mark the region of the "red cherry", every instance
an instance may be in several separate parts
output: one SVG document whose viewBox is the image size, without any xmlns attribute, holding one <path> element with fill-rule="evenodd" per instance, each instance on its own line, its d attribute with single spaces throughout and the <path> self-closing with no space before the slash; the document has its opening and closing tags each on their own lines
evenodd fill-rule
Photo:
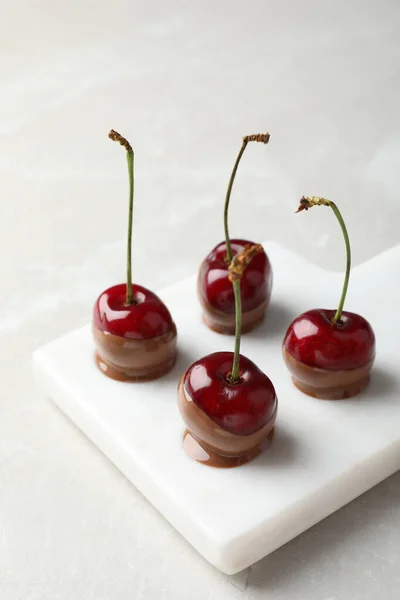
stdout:
<svg viewBox="0 0 400 600">
<path fill-rule="evenodd" d="M 126 284 L 118 284 L 102 292 L 95 303 L 93 313 L 93 325 L 101 331 L 117 336 L 129 339 L 146 340 L 160 336 L 172 331 L 174 327 L 173 321 L 169 311 L 165 305 L 157 295 L 142 286 L 134 284 L 133 289 L 135 304 L 126 305 Z"/>
<path fill-rule="evenodd" d="M 269 142 L 270 137 L 268 133 L 247 135 L 242 138 L 242 144 L 234 165 L 229 181 L 225 198 L 224 209 L 224 224 L 225 240 L 214 248 L 200 266 L 198 280 L 198 289 L 199 297 L 203 310 L 203 319 L 209 328 L 220 333 L 229 334 L 235 333 L 236 327 L 234 316 L 236 311 L 235 304 L 235 296 L 231 282 L 228 277 L 228 268 L 233 258 L 242 252 L 245 246 L 256 246 L 251 242 L 239 239 L 232 240 L 229 234 L 228 216 L 231 192 L 240 161 L 249 142 L 257 142 L 265 144 Z M 272 285 L 272 276 L 271 267 L 267 256 L 263 250 L 259 255 L 254 257 L 243 276 L 237 293 L 241 307 L 241 311 L 243 318 L 241 322 L 241 332 L 245 333 L 257 326 L 263 319 L 266 307 L 269 301 Z"/>
<path fill-rule="evenodd" d="M 284 348 L 293 358 L 307 366 L 330 371 L 348 370 L 362 367 L 374 361 L 375 351 L 375 337 L 372 328 L 366 319 L 355 313 L 343 311 L 340 322 L 333 323 L 336 310 L 314 309 L 304 313 L 296 318 L 289 327 L 285 336 L 283 344 Z"/>
<path fill-rule="evenodd" d="M 269 378 L 250 360 L 244 356 L 240 356 L 240 380 L 236 383 L 229 383 L 229 375 L 232 369 L 233 352 L 217 352 L 206 356 L 192 364 L 184 375 L 183 383 L 186 393 L 192 400 L 209 418 L 226 431 L 239 436 L 248 436 L 264 427 L 271 419 L 276 411 L 277 399 L 274 387 Z"/>
<path fill-rule="evenodd" d="M 351 267 L 351 252 L 348 232 L 342 216 L 336 204 L 322 197 L 311 196 L 302 196 L 297 213 L 315 206 L 326 206 L 331 208 L 337 219 L 342 231 L 346 249 L 346 268 L 341 297 L 336 310 L 317 309 L 311 310 L 297 317 L 289 327 L 283 342 L 282 350 L 285 363 L 291 373 L 294 384 L 303 392 L 317 398 L 332 400 L 346 399 L 362 392 L 368 384 L 370 372 L 375 356 L 375 336 L 369 323 L 360 315 L 343 310 L 348 287 Z"/>
<path fill-rule="evenodd" d="M 228 268 L 229 264 L 226 260 L 226 243 L 221 241 L 207 256 L 200 266 L 198 288 L 201 302 L 204 308 L 210 306 L 214 309 L 229 315 L 235 315 L 235 302 L 233 288 L 228 276 Z M 272 286 L 272 271 L 270 263 L 265 251 L 255 256 L 247 267 L 240 282 L 243 313 L 249 311 L 269 302 Z M 249 241 L 234 238 L 231 242 L 233 256 L 238 255 L 247 245 L 254 245 Z"/>
<path fill-rule="evenodd" d="M 154 293 L 132 282 L 132 239 L 134 204 L 134 152 L 128 140 L 112 129 L 109 133 L 109 139 L 122 145 L 126 151 L 129 180 L 129 200 L 127 258 L 127 276 L 126 283 L 113 286 L 101 293 L 93 308 L 93 335 L 96 347 L 95 359 L 98 367 L 106 376 L 119 381 L 142 381 L 156 379 L 171 370 L 176 360 L 176 345 L 177 331 L 167 307 Z"/>
</svg>

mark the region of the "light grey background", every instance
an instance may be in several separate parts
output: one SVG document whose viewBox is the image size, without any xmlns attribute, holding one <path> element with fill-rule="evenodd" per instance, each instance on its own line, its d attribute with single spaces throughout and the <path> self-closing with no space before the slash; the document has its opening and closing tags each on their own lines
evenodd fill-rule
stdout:
<svg viewBox="0 0 400 600">
<path fill-rule="evenodd" d="M 30 372 L 30 354 L 37 346 L 90 320 L 92 301 L 102 289 L 124 278 L 127 181 L 123 151 L 106 138 L 111 126 L 128 136 L 136 151 L 136 225 L 134 237 L 134 278 L 154 290 L 194 272 L 202 258 L 222 237 L 222 205 L 227 181 L 243 135 L 268 130 L 272 134 L 269 146 L 248 146 L 232 196 L 231 233 L 256 240 L 275 239 L 327 268 L 343 269 L 344 251 L 339 228 L 330 212 L 322 208 L 294 216 L 300 195 L 322 194 L 340 204 L 352 239 L 355 264 L 399 242 L 400 126 L 399 45 L 400 5 L 395 1 L 204 1 L 200 2 L 98 0 L 59 2 L 41 0 L 10 3 L 0 0 L 0 271 L 2 291 L 0 298 L 0 600 L 127 600 L 237 600 L 398 600 L 400 584 L 400 477 L 396 475 L 245 572 L 229 578 L 207 565 L 83 436 L 35 389 Z M 388 290 L 377 290 L 371 281 L 371 293 L 381 295 L 383 311 Z"/>
</svg>

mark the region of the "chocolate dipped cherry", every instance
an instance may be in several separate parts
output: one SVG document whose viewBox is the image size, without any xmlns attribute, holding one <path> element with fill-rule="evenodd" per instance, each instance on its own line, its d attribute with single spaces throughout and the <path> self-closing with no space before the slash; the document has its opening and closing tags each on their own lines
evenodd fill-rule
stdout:
<svg viewBox="0 0 400 600">
<path fill-rule="evenodd" d="M 129 178 L 129 207 L 127 257 L 127 284 L 117 284 L 102 292 L 95 303 L 93 311 L 93 334 L 96 346 L 96 363 L 102 372 L 111 378 L 123 381 L 140 381 L 158 378 L 168 372 L 175 365 L 176 355 L 176 327 L 167 308 L 157 295 L 142 286 L 132 283 L 132 239 L 133 217 L 134 175 L 134 154 L 129 142 L 118 133 L 111 129 L 109 136 L 111 140 L 118 142 L 126 148 Z"/>
<path fill-rule="evenodd" d="M 251 241 L 240 239 L 230 239 L 228 225 L 228 212 L 231 193 L 239 163 L 248 143 L 252 141 L 268 143 L 270 135 L 268 133 L 245 136 L 243 142 L 232 171 L 227 190 L 224 209 L 224 221 L 225 241 L 220 243 L 209 253 L 200 266 L 198 277 L 198 295 L 203 311 L 203 320 L 209 328 L 219 333 L 230 334 L 235 334 L 235 304 L 234 291 L 230 282 L 228 268 L 232 258 L 241 252 L 247 246 L 255 244 Z M 252 330 L 262 321 L 270 299 L 272 284 L 272 269 L 267 255 L 263 249 L 248 266 L 240 283 L 240 288 L 243 314 L 242 319 L 242 333 Z"/>
<path fill-rule="evenodd" d="M 246 268 L 255 256 L 262 253 L 262 246 L 253 244 L 234 256 L 229 266 L 229 277 L 234 289 L 236 308 L 235 316 L 236 326 L 235 345 L 234 352 L 215 352 L 204 357 L 192 364 L 183 375 L 178 386 L 178 406 L 187 428 L 184 434 L 183 448 L 190 457 L 209 466 L 224 467 L 238 466 L 247 462 L 259 454 L 261 444 L 267 437 L 271 438 L 277 414 L 277 399 L 274 387 L 269 378 L 250 360 L 240 354 L 241 320 L 242 316 L 241 307 L 240 280 Z"/>
<path fill-rule="evenodd" d="M 348 233 L 340 211 L 334 202 L 318 197 L 303 197 L 297 212 L 319 205 L 330 207 L 339 221 L 345 241 L 347 259 L 343 289 L 337 310 L 315 309 L 307 311 L 296 318 L 289 327 L 285 336 L 282 349 L 285 363 L 291 373 L 294 384 L 303 392 L 315 398 L 334 400 L 346 399 L 362 392 L 368 384 L 370 372 L 375 358 L 375 337 L 371 326 L 365 318 L 353 312 L 343 311 L 349 280 L 351 265 L 351 253 Z"/>
</svg>

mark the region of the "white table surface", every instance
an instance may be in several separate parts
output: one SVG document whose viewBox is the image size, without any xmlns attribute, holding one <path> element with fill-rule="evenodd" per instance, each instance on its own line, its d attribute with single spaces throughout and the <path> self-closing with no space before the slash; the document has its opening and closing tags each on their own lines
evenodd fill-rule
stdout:
<svg viewBox="0 0 400 600">
<path fill-rule="evenodd" d="M 340 202 L 352 239 L 355 264 L 400 241 L 399 28 L 400 8 L 397 2 L 259 1 L 236 2 L 86 1 L 53 2 L 42 0 L 12 3 L 0 1 L 0 269 L 2 292 L 0 299 L 0 600 L 154 600 L 305 600 L 398 600 L 400 552 L 400 474 L 394 476 L 242 574 L 229 577 L 210 567 L 34 386 L 30 370 L 30 355 L 36 347 L 88 321 L 97 292 L 124 277 L 126 181 L 123 151 L 106 138 L 111 126 L 128 136 L 137 153 L 134 277 L 154 290 L 192 273 L 208 250 L 222 238 L 222 202 L 229 174 L 243 134 L 270 130 L 270 146 L 247 148 L 232 199 L 231 233 L 255 239 L 273 239 L 334 270 L 343 268 L 343 248 L 335 218 L 323 208 L 293 216 L 300 195 L 321 194 Z"/>
</svg>

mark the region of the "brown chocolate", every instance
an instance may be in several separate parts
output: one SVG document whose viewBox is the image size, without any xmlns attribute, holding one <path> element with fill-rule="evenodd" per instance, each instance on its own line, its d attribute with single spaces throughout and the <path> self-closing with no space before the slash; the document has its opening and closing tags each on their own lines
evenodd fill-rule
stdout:
<svg viewBox="0 0 400 600">
<path fill-rule="evenodd" d="M 203 309 L 203 321 L 210 329 L 218 333 L 233 335 L 235 334 L 235 314 L 225 313 L 214 308 L 202 298 L 202 297 L 199 293 L 200 302 Z M 256 308 L 251 310 L 242 312 L 242 333 L 248 333 L 260 324 L 263 320 L 265 315 L 265 311 L 268 305 L 268 300 L 266 300 Z"/>
<path fill-rule="evenodd" d="M 311 367 L 302 363 L 290 355 L 284 347 L 282 350 L 285 363 L 292 376 L 293 383 L 299 390 L 308 395 L 318 399 L 335 400 L 340 400 L 352 397 L 362 392 L 367 386 L 369 382 L 369 376 L 373 363 L 373 361 L 359 368 L 346 370 L 330 371 Z"/>
<path fill-rule="evenodd" d="M 205 414 L 191 399 L 186 392 L 184 384 L 184 377 L 182 377 L 178 387 L 178 408 L 187 427 L 183 440 L 184 449 L 190 457 L 209 466 L 218 467 L 233 467 L 241 465 L 255 458 L 261 451 L 260 445 L 266 438 L 272 438 L 272 433 L 276 419 L 277 407 L 267 424 L 257 431 L 249 435 L 243 436 L 236 435 L 223 429 Z"/>
<path fill-rule="evenodd" d="M 96 364 L 103 373 L 113 379 L 120 381 L 146 381 L 156 379 L 170 371 L 176 362 L 176 346 L 177 334 L 175 324 L 171 331 L 161 336 L 143 340 L 136 340 L 117 336 L 101 330 L 93 326 L 93 335 L 97 349 L 95 357 Z"/>
<path fill-rule="evenodd" d="M 205 445 L 200 444 L 187 428 L 183 435 L 183 447 L 187 455 L 196 461 L 215 468 L 232 468 L 240 466 L 249 462 L 258 456 L 262 451 L 261 443 L 247 452 L 237 457 L 230 457 L 221 455 L 211 449 Z M 273 439 L 274 433 L 274 429 L 272 429 L 266 439 L 270 441 Z"/>
</svg>

